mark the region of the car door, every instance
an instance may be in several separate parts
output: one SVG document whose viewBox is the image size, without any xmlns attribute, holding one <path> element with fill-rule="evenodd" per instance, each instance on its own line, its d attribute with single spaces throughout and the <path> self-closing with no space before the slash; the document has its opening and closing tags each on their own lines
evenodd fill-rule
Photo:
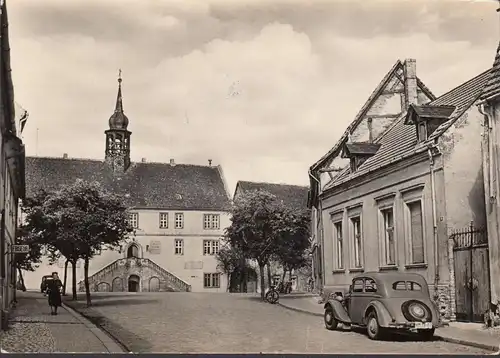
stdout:
<svg viewBox="0 0 500 358">
<path fill-rule="evenodd" d="M 364 300 L 364 295 L 363 291 L 364 287 L 364 278 L 355 278 L 352 282 L 352 288 L 350 296 L 349 309 L 349 315 L 353 323 L 357 324 L 361 323 L 362 316 L 363 314 L 362 307 Z"/>
</svg>

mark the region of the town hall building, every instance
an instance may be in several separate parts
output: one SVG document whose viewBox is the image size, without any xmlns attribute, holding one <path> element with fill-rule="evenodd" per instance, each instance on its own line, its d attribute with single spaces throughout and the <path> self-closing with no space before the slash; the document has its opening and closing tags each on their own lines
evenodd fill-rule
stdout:
<svg viewBox="0 0 500 358">
<path fill-rule="evenodd" d="M 224 292 L 227 286 L 225 277 L 218 271 L 216 257 L 225 228 L 230 224 L 230 198 L 220 165 L 212 165 L 211 160 L 205 165 L 177 164 L 172 158 L 168 163 L 140 162 L 132 162 L 130 157 L 132 132 L 128 130 L 129 120 L 123 111 L 122 80 L 118 79 L 118 92 L 115 109 L 109 120 L 109 129 L 105 131 L 105 160 L 83 159 L 74 159 L 65 154 L 61 157 L 26 157 L 26 196 L 31 197 L 38 189 L 55 190 L 64 184 L 72 183 L 78 179 L 98 182 L 109 191 L 122 195 L 129 209 L 129 219 L 135 232 L 119 251 L 106 250 L 90 262 L 90 285 L 92 291 L 131 291 L 135 292 L 166 291 Z M 26 273 L 26 282 L 39 282 L 43 275 L 56 271 L 62 276 L 61 267 L 43 264 L 35 273 Z M 83 290 L 83 264 L 77 266 L 77 281 L 81 281 L 78 289 Z M 71 270 L 68 270 L 68 282 L 71 282 Z"/>
</svg>

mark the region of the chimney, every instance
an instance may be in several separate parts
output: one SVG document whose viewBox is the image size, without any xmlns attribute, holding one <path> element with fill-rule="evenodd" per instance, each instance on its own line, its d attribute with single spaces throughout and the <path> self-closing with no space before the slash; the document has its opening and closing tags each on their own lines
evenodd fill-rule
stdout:
<svg viewBox="0 0 500 358">
<path fill-rule="evenodd" d="M 404 76 L 405 98 L 405 106 L 404 110 L 407 110 L 411 104 L 417 104 L 418 100 L 416 68 L 416 59 L 406 59 L 404 63 Z"/>
<path fill-rule="evenodd" d="M 369 135 L 369 143 L 373 143 L 373 130 L 372 123 L 373 119 L 372 118 L 368 118 L 367 120 L 367 124 Z"/>
<path fill-rule="evenodd" d="M 171 166 L 175 166 L 175 162 L 174 159 L 170 159 L 170 164 Z"/>
<path fill-rule="evenodd" d="M 208 159 L 209 166 L 211 166 L 212 162 L 212 159 Z"/>
<path fill-rule="evenodd" d="M 68 159 L 68 154 L 66 153 L 63 154 L 63 159 Z"/>
<path fill-rule="evenodd" d="M 146 162 L 146 158 L 142 158 L 141 162 L 144 163 Z"/>
</svg>

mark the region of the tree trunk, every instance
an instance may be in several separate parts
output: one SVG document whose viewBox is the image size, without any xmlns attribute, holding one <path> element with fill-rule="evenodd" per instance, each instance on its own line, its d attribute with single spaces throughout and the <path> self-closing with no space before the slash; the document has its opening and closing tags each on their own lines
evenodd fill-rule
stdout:
<svg viewBox="0 0 500 358">
<path fill-rule="evenodd" d="M 21 284 L 21 289 L 22 291 L 26 291 L 25 282 L 24 284 L 24 279 L 23 277 L 21 268 L 18 267 L 19 280 Z"/>
<path fill-rule="evenodd" d="M 269 287 L 270 288 L 272 284 L 272 277 L 270 263 L 268 260 L 266 267 L 267 266 L 268 285 Z"/>
<path fill-rule="evenodd" d="M 285 282 L 286 272 L 287 274 L 287 270 L 284 266 L 283 268 L 283 272 L 282 279 L 283 284 Z"/>
<path fill-rule="evenodd" d="M 231 292 L 231 283 L 232 277 L 231 273 L 228 273 L 227 276 L 227 283 L 226 292 Z"/>
<path fill-rule="evenodd" d="M 89 274 L 88 276 L 89 270 L 89 258 L 85 258 L 84 263 L 84 280 L 86 296 L 87 307 L 90 307 L 91 305 L 91 299 L 89 283 Z"/>
<path fill-rule="evenodd" d="M 74 260 L 71 262 L 72 266 L 72 300 L 77 300 L 77 290 L 76 271 L 76 261 Z"/>
<path fill-rule="evenodd" d="M 259 263 L 260 278 L 261 294 L 261 299 L 264 300 L 265 300 L 265 274 L 264 269 L 265 265 L 263 263 Z"/>
<path fill-rule="evenodd" d="M 68 265 L 69 263 L 68 259 L 66 259 L 64 269 L 63 287 L 63 290 L 62 295 L 65 296 L 66 296 L 67 278 Z"/>
</svg>

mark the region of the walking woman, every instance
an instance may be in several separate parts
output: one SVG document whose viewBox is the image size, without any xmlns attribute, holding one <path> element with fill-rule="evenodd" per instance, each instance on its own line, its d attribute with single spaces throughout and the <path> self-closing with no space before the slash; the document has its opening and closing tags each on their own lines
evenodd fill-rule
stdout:
<svg viewBox="0 0 500 358">
<path fill-rule="evenodd" d="M 48 302 L 51 309 L 51 315 L 57 315 L 57 310 L 61 305 L 62 300 L 60 291 L 62 286 L 62 283 L 58 276 L 58 272 L 53 272 L 52 275 L 53 279 L 48 281 Z"/>
</svg>

